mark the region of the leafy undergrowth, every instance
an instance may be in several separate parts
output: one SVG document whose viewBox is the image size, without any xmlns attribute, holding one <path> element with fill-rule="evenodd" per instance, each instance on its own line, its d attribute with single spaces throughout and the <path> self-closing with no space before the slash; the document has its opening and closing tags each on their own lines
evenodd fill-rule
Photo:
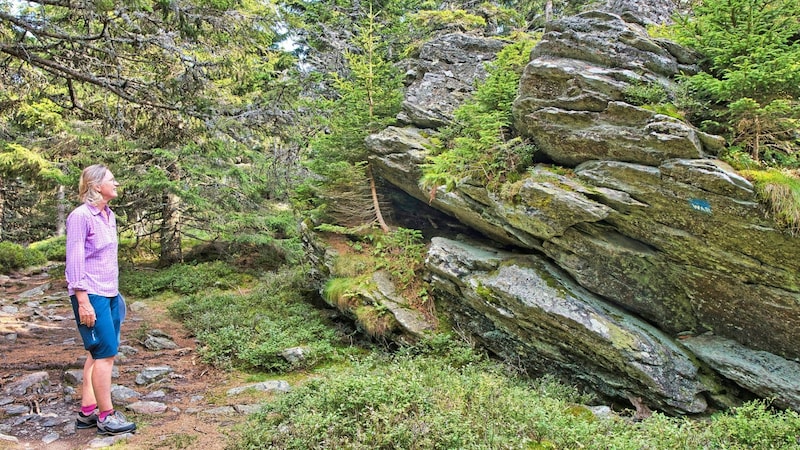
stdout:
<svg viewBox="0 0 800 450">
<path fill-rule="evenodd" d="M 249 372 L 252 377 L 277 376 L 293 380 L 290 393 L 273 397 L 243 425 L 230 429 L 227 447 L 233 449 L 566 449 L 578 448 L 601 449 L 800 449 L 800 414 L 772 410 L 766 402 L 751 402 L 736 409 L 704 418 L 671 418 L 657 413 L 637 423 L 625 412 L 600 417 L 585 406 L 593 401 L 572 388 L 548 378 L 532 380 L 487 357 L 452 335 L 442 334 L 392 353 L 381 347 L 363 347 L 350 343 L 326 316 L 309 302 L 307 271 L 301 265 L 263 274 L 254 279 L 227 274 L 228 283 L 205 283 L 208 266 L 193 270 L 173 269 L 148 279 L 160 279 L 164 290 L 157 294 L 171 299 L 170 311 L 193 331 L 201 343 L 206 360 L 229 369 Z M 298 346 L 307 347 L 309 358 L 301 364 L 287 364 L 279 355 L 282 349 Z M 176 297 L 166 286 L 182 286 L 184 291 Z M 246 280 L 241 286 L 233 286 L 229 280 Z"/>
<path fill-rule="evenodd" d="M 547 378 L 531 380 L 510 373 L 496 363 L 479 356 L 468 347 L 451 342 L 443 352 L 425 344 L 393 354 L 374 353 L 347 366 L 320 371 L 321 375 L 267 404 L 245 424 L 237 428 L 228 446 L 232 449 L 328 449 L 332 448 L 365 449 L 706 449 L 799 448 L 800 417 L 794 412 L 772 412 L 764 402 L 752 402 L 730 412 L 705 419 L 671 418 L 657 413 L 638 423 L 623 415 L 597 416 L 585 405 L 587 399 L 571 388 Z"/>
</svg>

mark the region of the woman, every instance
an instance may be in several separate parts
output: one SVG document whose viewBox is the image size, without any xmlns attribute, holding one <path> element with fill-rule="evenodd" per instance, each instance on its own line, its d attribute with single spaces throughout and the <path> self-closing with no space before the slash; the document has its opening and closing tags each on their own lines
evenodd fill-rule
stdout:
<svg viewBox="0 0 800 450">
<path fill-rule="evenodd" d="M 71 212 L 66 221 L 66 278 L 73 309 L 85 349 L 89 351 L 83 370 L 81 409 L 76 420 L 76 429 L 96 427 L 99 434 L 113 435 L 135 431 L 136 426 L 113 408 L 111 397 L 111 378 L 114 361 L 119 345 L 120 329 L 125 307 L 118 289 L 118 263 L 117 258 L 118 242 L 115 217 L 108 205 L 109 201 L 117 197 L 117 183 L 112 172 L 103 165 L 88 166 L 82 171 L 79 183 L 79 198 L 83 204 Z"/>
</svg>

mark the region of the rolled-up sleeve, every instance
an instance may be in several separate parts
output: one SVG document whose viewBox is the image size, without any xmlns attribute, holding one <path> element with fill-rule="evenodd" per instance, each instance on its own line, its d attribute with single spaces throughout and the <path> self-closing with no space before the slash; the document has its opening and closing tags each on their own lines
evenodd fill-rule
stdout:
<svg viewBox="0 0 800 450">
<path fill-rule="evenodd" d="M 66 222 L 66 265 L 65 274 L 68 285 L 69 292 L 72 293 L 77 290 L 82 291 L 87 291 L 88 287 L 86 281 L 86 257 L 85 252 L 86 242 L 89 232 L 89 226 L 88 217 L 84 214 L 70 214 Z"/>
</svg>

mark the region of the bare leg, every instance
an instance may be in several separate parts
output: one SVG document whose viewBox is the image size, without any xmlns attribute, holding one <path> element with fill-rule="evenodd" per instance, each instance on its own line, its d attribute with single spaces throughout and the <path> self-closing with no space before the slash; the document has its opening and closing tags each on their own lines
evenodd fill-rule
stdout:
<svg viewBox="0 0 800 450">
<path fill-rule="evenodd" d="M 83 372 L 81 403 L 82 406 L 88 406 L 95 405 L 97 402 L 92 384 L 93 376 L 93 366 L 95 361 L 89 353 L 84 365 Z"/>
<path fill-rule="evenodd" d="M 91 384 L 97 403 L 99 411 L 107 411 L 113 409 L 111 397 L 111 377 L 115 357 L 111 357 L 97 360 L 94 361 L 91 379 Z"/>
</svg>

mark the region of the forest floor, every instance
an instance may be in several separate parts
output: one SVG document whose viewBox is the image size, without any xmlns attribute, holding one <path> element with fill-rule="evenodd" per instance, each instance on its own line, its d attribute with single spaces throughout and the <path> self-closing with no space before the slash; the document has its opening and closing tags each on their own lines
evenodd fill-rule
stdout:
<svg viewBox="0 0 800 450">
<path fill-rule="evenodd" d="M 0 420 L 0 449 L 73 449 L 100 448 L 114 444 L 115 439 L 102 439 L 94 429 L 75 430 L 75 416 L 80 404 L 81 387 L 71 384 L 69 373 L 80 373 L 85 353 L 78 333 L 63 279 L 50 278 L 45 269 L 0 277 Z M 113 378 L 112 384 L 134 389 L 147 404 L 156 406 L 155 411 L 134 412 L 118 402 L 114 406 L 139 426 L 136 433 L 125 437 L 116 447 L 139 449 L 168 448 L 200 448 L 212 450 L 225 448 L 227 430 L 246 419 L 246 412 L 266 397 L 264 393 L 248 390 L 244 394 L 230 395 L 227 390 L 248 384 L 243 374 L 223 371 L 202 363 L 196 349 L 197 343 L 179 323 L 169 318 L 165 306 L 152 302 L 140 302 L 136 311 L 129 310 L 122 328 L 122 344 L 134 348 L 136 352 L 117 361 L 118 376 Z M 163 330 L 177 345 L 176 349 L 150 351 L 138 340 L 149 329 Z M 169 377 L 146 385 L 137 385 L 136 378 L 145 368 L 168 366 L 173 370 Z M 14 387 L 27 380 L 34 384 L 23 393 Z"/>
</svg>

